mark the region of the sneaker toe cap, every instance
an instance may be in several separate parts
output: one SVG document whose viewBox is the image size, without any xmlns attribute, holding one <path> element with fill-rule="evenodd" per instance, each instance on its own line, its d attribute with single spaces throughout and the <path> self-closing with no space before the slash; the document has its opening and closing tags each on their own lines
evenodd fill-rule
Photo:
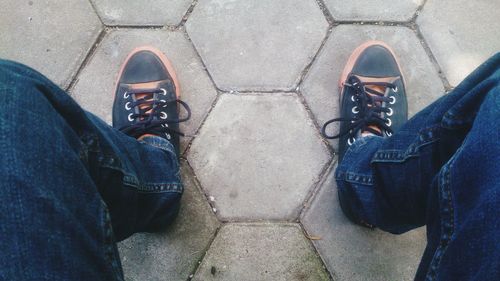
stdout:
<svg viewBox="0 0 500 281">
<path fill-rule="evenodd" d="M 139 83 L 143 83 L 162 80 L 169 79 L 167 71 L 160 58 L 159 58 L 153 53 L 149 51 L 139 51 L 132 56 L 127 63 L 124 69 L 120 82 L 130 84 Z"/>
</svg>

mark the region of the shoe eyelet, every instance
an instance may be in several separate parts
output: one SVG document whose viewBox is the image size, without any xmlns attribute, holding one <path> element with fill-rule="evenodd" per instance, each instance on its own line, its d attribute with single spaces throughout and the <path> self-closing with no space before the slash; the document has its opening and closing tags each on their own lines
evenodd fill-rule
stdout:
<svg viewBox="0 0 500 281">
<path fill-rule="evenodd" d="M 385 132 L 388 137 L 392 136 L 392 133 L 388 131 Z"/>
<path fill-rule="evenodd" d="M 128 120 L 131 122 L 135 121 L 133 120 L 135 119 L 132 119 L 133 112 L 132 114 L 131 112 L 128 116 Z"/>
<path fill-rule="evenodd" d="M 392 116 L 393 115 L 393 111 L 392 108 L 388 108 L 389 110 L 390 111 L 385 114 L 388 116 Z"/>
<path fill-rule="evenodd" d="M 390 118 L 387 118 L 386 124 L 388 125 L 386 126 L 391 126 L 392 124 L 392 122 Z"/>
<path fill-rule="evenodd" d="M 355 114 L 359 113 L 359 110 L 357 106 L 354 106 L 351 111 L 353 111 L 351 112 Z"/>
<path fill-rule="evenodd" d="M 125 104 L 125 108 L 127 111 L 132 109 L 132 108 L 128 106 L 132 103 L 130 102 L 128 102 Z"/>
<path fill-rule="evenodd" d="M 167 119 L 168 115 L 164 112 L 161 112 L 160 117 L 162 119 Z"/>
<path fill-rule="evenodd" d="M 355 139 L 356 138 L 348 138 L 347 143 L 350 147 L 353 143 L 354 143 Z"/>
<path fill-rule="evenodd" d="M 393 96 L 388 97 L 392 100 L 388 103 L 391 104 L 395 104 L 396 100 L 396 98 L 397 97 Z"/>
<path fill-rule="evenodd" d="M 166 134 L 166 137 L 169 141 L 171 139 L 171 135 L 170 134 Z"/>
<path fill-rule="evenodd" d="M 167 94 L 166 90 L 164 88 L 160 88 L 160 90 L 163 92 L 161 94 L 166 96 Z"/>
<path fill-rule="evenodd" d="M 355 102 L 355 96 L 353 95 L 351 95 L 351 101 L 354 102 Z"/>
<path fill-rule="evenodd" d="M 126 90 L 123 96 L 124 99 L 128 99 L 129 97 L 129 95 L 127 91 Z"/>
</svg>

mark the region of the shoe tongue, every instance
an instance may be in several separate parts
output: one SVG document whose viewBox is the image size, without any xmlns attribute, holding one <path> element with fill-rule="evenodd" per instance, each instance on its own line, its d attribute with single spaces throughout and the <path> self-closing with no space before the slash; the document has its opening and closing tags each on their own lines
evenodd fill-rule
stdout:
<svg viewBox="0 0 500 281">
<path fill-rule="evenodd" d="M 373 77 L 358 75 L 354 74 L 353 76 L 360 80 L 360 81 L 364 83 L 377 82 L 393 83 L 400 78 L 398 77 L 400 76 L 381 77 Z"/>
<path fill-rule="evenodd" d="M 152 96 L 150 92 L 147 91 L 155 90 L 159 89 L 161 83 L 165 81 L 163 80 L 159 81 L 154 81 L 142 83 L 127 84 L 128 88 L 132 90 L 139 90 L 139 92 L 135 94 L 134 101 L 141 100 L 139 99 L 148 98 L 145 100 L 149 101 L 153 101 L 156 98 L 158 94 L 154 92 Z M 140 108 L 134 107 L 134 111 L 137 115 L 139 112 L 139 108 L 144 109 L 148 107 L 150 105 L 146 104 L 143 104 L 138 107 Z M 151 113 L 152 111 L 152 107 L 151 109 L 145 112 L 146 113 Z M 144 93 L 140 93 L 140 90 L 144 90 Z M 143 117 L 139 119 L 141 120 L 145 119 Z"/>
<path fill-rule="evenodd" d="M 153 93 L 153 95 L 150 94 L 152 93 L 137 93 L 135 96 L 137 100 L 145 98 L 147 102 L 148 101 L 152 101 L 156 99 L 157 93 Z M 139 104 L 139 109 L 144 109 L 151 105 L 145 103 L 140 105 Z M 146 114 L 150 114 L 152 112 L 152 108 L 145 112 Z M 146 97 L 150 96 L 149 97 L 149 98 Z M 142 117 L 141 119 L 143 119 Z"/>
</svg>

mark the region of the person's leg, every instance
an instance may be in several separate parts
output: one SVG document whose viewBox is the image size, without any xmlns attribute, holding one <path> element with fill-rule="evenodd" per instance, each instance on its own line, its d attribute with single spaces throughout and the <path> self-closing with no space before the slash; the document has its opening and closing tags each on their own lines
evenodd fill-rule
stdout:
<svg viewBox="0 0 500 281">
<path fill-rule="evenodd" d="M 500 54 L 497 54 L 482 65 L 450 93 L 444 96 L 417 114 L 390 137 L 369 136 L 357 139 L 349 148 L 335 171 L 341 205 L 344 212 L 354 222 L 379 228 L 392 233 L 401 233 L 427 224 L 428 244 L 419 268 L 416 280 L 492 280 L 500 275 L 500 253 L 498 249 L 500 233 L 500 221 L 497 216 L 500 205 L 500 155 L 500 128 L 498 120 L 500 116 Z"/>
<path fill-rule="evenodd" d="M 110 127 L 96 117 L 80 108 L 66 93 L 36 71 L 13 62 L 0 60 L 0 178 L 0 280 L 122 280 L 123 276 L 115 243 L 139 231 L 155 231 L 164 228 L 176 217 L 183 188 L 180 181 L 179 166 L 174 147 L 166 139 L 158 137 L 147 137 L 140 142 Z"/>
</svg>

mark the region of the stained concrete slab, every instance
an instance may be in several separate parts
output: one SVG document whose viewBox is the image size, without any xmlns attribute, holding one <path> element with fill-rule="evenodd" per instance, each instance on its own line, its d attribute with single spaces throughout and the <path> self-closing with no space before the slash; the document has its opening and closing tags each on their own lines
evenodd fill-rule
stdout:
<svg viewBox="0 0 500 281">
<path fill-rule="evenodd" d="M 188 153 L 188 159 L 207 194 L 214 197 L 219 216 L 225 220 L 256 219 L 292 219 L 297 216 L 298 210 L 319 173 L 330 157 L 329 153 L 307 115 L 307 113 L 295 94 L 279 94 L 243 95 L 223 94 L 194 141 Z"/>
<path fill-rule="evenodd" d="M 71 91 L 72 95 L 81 106 L 97 115 L 111 125 L 112 119 L 112 109 L 116 79 L 120 68 L 126 57 L 135 47 L 150 45 L 163 51 L 172 63 L 177 75 L 180 85 L 180 91 L 181 99 L 188 103 L 192 111 L 192 116 L 190 120 L 180 124 L 180 129 L 189 136 L 193 135 L 210 109 L 212 104 L 216 97 L 217 93 L 201 62 L 197 56 L 189 41 L 181 31 L 153 30 L 122 29 L 112 31 L 106 35 L 87 65 L 82 70 L 74 87 Z M 181 138 L 181 144 L 184 148 L 191 138 Z"/>
<path fill-rule="evenodd" d="M 65 89 L 70 83 L 73 77 L 97 38 L 102 28 L 99 20 L 88 1 L 84 0 L 51 1 L 47 0 L 34 1 L 2 0 L 0 6 L 0 58 L 18 61 L 39 71 Z"/>
<path fill-rule="evenodd" d="M 368 25 L 341 25 L 334 28 L 327 42 L 312 66 L 301 87 L 302 94 L 320 126 L 330 119 L 339 117 L 339 93 L 338 84 L 341 73 L 350 55 L 356 47 L 369 40 L 380 40 L 385 42 L 393 48 L 399 60 L 405 80 L 408 100 L 409 115 L 410 117 L 444 94 L 444 87 L 435 66 L 433 65 L 412 29 L 404 27 Z M 330 134 L 338 130 L 338 122 L 329 126 Z M 338 146 L 338 140 L 331 140 L 331 145 L 335 150 Z"/>
<path fill-rule="evenodd" d="M 317 3 L 313 0 L 295 0 L 283 1 L 277 0 L 255 1 L 208 0 L 199 2 L 187 22 L 186 27 L 189 35 L 201 56 L 218 87 L 224 90 L 256 90 L 260 91 L 275 90 L 292 90 L 299 79 L 301 73 L 317 51 L 326 33 L 328 25 Z"/>
<path fill-rule="evenodd" d="M 337 199 L 337 188 L 332 171 L 330 171 L 311 204 L 310 208 L 305 210 L 305 214 L 301 220 L 308 234 L 320 239 L 312 241 L 325 262 L 328 269 L 335 280 L 347 280 L 351 281 L 364 280 L 368 281 L 399 280 L 413 280 L 415 274 L 426 243 L 425 228 L 416 229 L 401 235 L 395 235 L 376 230 L 371 230 L 351 223 L 343 214 Z"/>
<path fill-rule="evenodd" d="M 335 21 L 399 21 L 397 22 L 409 21 L 414 15 L 417 9 L 423 4 L 424 0 L 357 0 L 353 1 L 337 0 L 325 0 L 325 4 Z"/>
<path fill-rule="evenodd" d="M 303 281 L 307 280 L 314 281 L 329 280 L 329 277 L 320 259 L 314 251 L 311 245 L 305 238 L 298 224 L 262 224 L 250 223 L 248 224 L 227 224 L 222 227 L 202 262 L 193 279 L 201 281 L 215 280 L 224 281 L 243 280 L 250 281 L 254 280 L 297 281 Z"/>
<path fill-rule="evenodd" d="M 188 159 L 207 194 L 214 197 L 219 217 L 225 220 L 255 219 L 292 219 L 296 217 L 306 195 L 330 156 L 302 105 L 295 94 L 262 94 L 244 95 L 222 94 L 188 152 Z"/>
<path fill-rule="evenodd" d="M 428 0 L 417 20 L 417 22 L 425 39 L 452 86 L 458 85 L 467 75 L 488 58 L 500 50 L 500 36 L 497 35 L 498 31 L 500 15 L 500 1 L 481 0 L 475 1 L 460 0 L 454 1 Z"/>
<path fill-rule="evenodd" d="M 195 270 L 213 238 L 217 229 L 220 225 L 203 195 L 194 180 L 194 175 L 184 161 L 181 165 L 182 178 L 184 185 L 184 189 L 179 216 L 166 232 L 153 234 L 144 233 L 136 234 L 119 244 L 119 250 L 126 280 L 133 281 L 176 280 L 187 280 Z"/>
<path fill-rule="evenodd" d="M 179 24 L 186 13 L 192 2 L 192 0 L 157 0 L 144 2 L 135 0 L 90 0 L 94 5 L 102 21 L 107 25 L 149 26 L 154 25 L 162 26 L 164 25 L 175 26 Z"/>
</svg>

